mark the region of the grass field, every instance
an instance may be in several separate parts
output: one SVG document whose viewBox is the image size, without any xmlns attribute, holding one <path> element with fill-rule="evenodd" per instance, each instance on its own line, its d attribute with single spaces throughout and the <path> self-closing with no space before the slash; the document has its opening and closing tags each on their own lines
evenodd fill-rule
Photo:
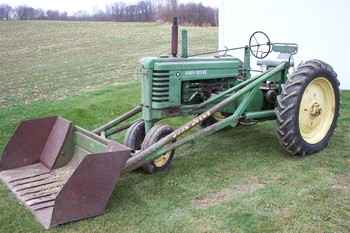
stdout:
<svg viewBox="0 0 350 233">
<path fill-rule="evenodd" d="M 275 122 L 270 122 L 248 127 L 226 130 L 182 148 L 178 150 L 171 171 L 150 177 L 136 172 L 124 176 L 115 191 L 104 216 L 62 226 L 48 232 L 238 232 L 291 232 L 315 233 L 326 232 L 350 232 L 350 93 L 342 92 L 342 112 L 338 129 L 328 149 L 316 155 L 301 159 L 290 158 L 281 150 L 274 132 Z M 145 24 L 27 22 L 0 22 L 0 33 L 0 50 L 0 152 L 20 120 L 53 115 L 60 115 L 87 129 L 91 129 L 125 111 L 139 102 L 139 83 L 134 79 L 137 61 L 142 56 L 163 54 L 168 52 L 168 25 Z M 0 188 L 0 232 L 39 232 L 43 229 L 33 218 L 31 214 L 20 205 L 1 183 Z M 189 28 L 192 36 L 191 45 L 196 51 L 216 48 L 216 28 Z M 178 125 L 184 121 L 176 118 L 171 124 Z"/>
<path fill-rule="evenodd" d="M 0 22 L 0 75 L 1 79 L 0 94 L 0 106 L 6 106 L 21 103 L 28 103 L 38 100 L 56 100 L 71 95 L 76 95 L 80 93 L 113 84 L 135 80 L 137 73 L 138 60 L 145 56 L 151 56 L 168 55 L 170 48 L 170 26 L 162 24 L 120 23 L 43 22 Z M 193 28 L 189 29 L 191 34 L 191 46 L 194 51 L 203 51 L 216 48 L 216 42 L 217 32 L 216 28 Z"/>
</svg>

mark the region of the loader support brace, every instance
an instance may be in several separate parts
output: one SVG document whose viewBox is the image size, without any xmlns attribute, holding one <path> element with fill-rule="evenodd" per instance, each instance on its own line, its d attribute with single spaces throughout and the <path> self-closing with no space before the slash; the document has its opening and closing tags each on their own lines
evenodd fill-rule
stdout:
<svg viewBox="0 0 350 233">
<path fill-rule="evenodd" d="M 154 154 L 154 155 L 147 158 L 146 159 L 146 160 L 151 161 L 164 154 L 181 146 L 199 138 L 200 138 L 211 135 L 227 127 L 227 126 L 231 126 L 233 127 L 237 126 L 239 118 L 240 118 L 248 106 L 251 100 L 254 96 L 256 93 L 257 89 L 255 88 L 250 92 L 246 95 L 244 99 L 233 115 L 227 118 L 226 119 L 206 128 L 199 131 L 176 142 L 177 143 L 170 144 L 165 146 Z"/>
<path fill-rule="evenodd" d="M 142 106 L 138 106 L 126 113 L 114 120 L 94 130 L 93 129 L 93 133 L 100 135 L 100 134 L 109 130 L 123 122 L 127 121 L 127 120 L 136 115 L 142 111 Z M 120 130 L 122 130 L 121 128 Z"/>
</svg>

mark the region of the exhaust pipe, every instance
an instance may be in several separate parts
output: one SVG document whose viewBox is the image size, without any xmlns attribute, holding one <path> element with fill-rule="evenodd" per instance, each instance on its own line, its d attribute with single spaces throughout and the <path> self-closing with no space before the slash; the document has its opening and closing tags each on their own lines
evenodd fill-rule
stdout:
<svg viewBox="0 0 350 233">
<path fill-rule="evenodd" d="M 178 34 L 179 29 L 178 22 L 178 18 L 176 17 L 173 18 L 172 32 L 172 36 L 171 49 L 171 53 L 173 57 L 177 57 L 178 53 Z"/>
</svg>

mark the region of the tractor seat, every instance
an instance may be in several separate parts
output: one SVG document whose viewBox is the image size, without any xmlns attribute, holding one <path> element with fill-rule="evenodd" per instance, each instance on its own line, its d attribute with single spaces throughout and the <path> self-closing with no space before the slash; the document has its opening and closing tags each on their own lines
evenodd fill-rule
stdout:
<svg viewBox="0 0 350 233">
<path fill-rule="evenodd" d="M 292 66 L 294 66 L 294 60 L 291 54 L 285 53 L 279 53 L 276 59 L 270 59 L 258 60 L 257 63 L 258 66 L 275 67 L 276 67 L 282 63 L 283 62 L 288 62 L 290 60 L 291 67 Z"/>
<path fill-rule="evenodd" d="M 278 53 L 278 55 L 276 59 L 270 59 L 258 60 L 257 63 L 258 66 L 264 66 L 267 68 L 276 67 L 282 63 L 282 62 L 286 62 L 290 61 L 291 66 L 294 66 L 294 62 L 293 55 L 297 54 L 298 50 L 298 45 L 294 43 L 273 43 L 272 46 L 272 51 L 276 53 Z"/>
</svg>

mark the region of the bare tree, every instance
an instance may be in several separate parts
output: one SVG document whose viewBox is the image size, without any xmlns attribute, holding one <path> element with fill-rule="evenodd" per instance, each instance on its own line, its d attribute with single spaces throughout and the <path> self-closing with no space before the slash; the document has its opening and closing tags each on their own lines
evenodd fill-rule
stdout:
<svg viewBox="0 0 350 233">
<path fill-rule="evenodd" d="M 200 26 L 205 26 L 209 25 L 212 26 L 216 26 L 217 24 L 217 17 L 218 11 L 215 9 L 210 7 L 206 7 L 201 4 L 189 3 L 187 4 L 180 4 L 178 7 L 178 16 L 181 24 L 186 24 Z"/>
<path fill-rule="evenodd" d="M 42 20 L 46 19 L 46 12 L 44 10 L 40 9 L 35 9 L 34 15 L 34 19 Z"/>
<path fill-rule="evenodd" d="M 84 11 L 80 11 L 71 16 L 66 13 L 55 10 L 51 10 L 45 11 L 26 6 L 19 6 L 13 11 L 20 20 L 44 19 L 53 20 L 83 20 L 106 21 L 118 21 L 123 22 L 128 21 L 147 22 L 156 21 L 171 22 L 174 17 L 178 17 L 181 24 L 204 26 L 208 25 L 215 26 L 217 25 L 218 13 L 217 9 L 194 3 L 178 4 L 178 0 L 140 0 L 135 4 L 127 4 L 122 0 L 121 0 L 107 6 L 105 10 L 101 10 L 95 9 L 92 14 Z M 11 6 L 3 4 L 4 5 L 0 5 L 0 19 L 9 19 L 11 10 Z"/>
<path fill-rule="evenodd" d="M 12 7 L 6 4 L 1 4 L 0 7 L 0 20 L 9 20 L 10 17 L 10 13 L 12 9 Z"/>
<path fill-rule="evenodd" d="M 30 20 L 35 18 L 35 10 L 34 8 L 23 5 L 24 6 L 19 6 L 15 9 L 16 11 L 16 12 L 18 19 L 23 20 Z"/>
<path fill-rule="evenodd" d="M 178 5 L 177 0 L 162 0 L 164 1 L 160 1 L 159 10 L 159 14 L 160 20 L 165 21 L 163 22 L 168 22 L 172 21 L 173 18 L 178 15 L 177 13 L 178 9 Z"/>
<path fill-rule="evenodd" d="M 117 2 L 113 4 L 110 6 L 106 7 L 106 15 L 111 15 L 113 20 L 116 21 L 144 21 L 142 22 L 152 21 L 154 18 L 153 13 L 154 15 L 153 5 L 152 7 L 152 2 L 148 0 L 144 0 L 146 1 L 141 1 L 136 4 L 132 5 L 128 5 L 123 2 Z"/>
<path fill-rule="evenodd" d="M 46 12 L 47 18 L 47 19 L 52 20 L 59 20 L 60 18 L 60 12 L 55 10 L 49 10 Z"/>
<path fill-rule="evenodd" d="M 117 2 L 113 4 L 112 3 L 111 10 L 111 14 L 114 21 L 123 21 L 125 20 L 126 10 L 126 4 L 123 2 Z"/>
</svg>

